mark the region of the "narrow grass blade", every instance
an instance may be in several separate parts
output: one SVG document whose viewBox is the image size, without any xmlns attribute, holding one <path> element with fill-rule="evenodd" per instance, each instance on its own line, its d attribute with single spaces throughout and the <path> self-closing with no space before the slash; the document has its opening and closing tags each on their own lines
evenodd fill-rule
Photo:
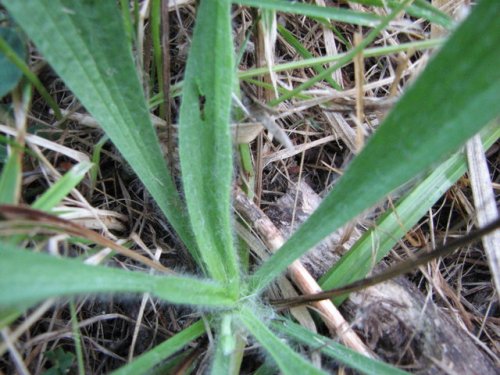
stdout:
<svg viewBox="0 0 500 375">
<path fill-rule="evenodd" d="M 340 363 L 364 374 L 377 375 L 402 375 L 407 373 L 383 362 L 366 357 L 328 338 L 311 332 L 299 325 L 288 320 L 281 322 L 273 322 L 271 327 L 278 332 L 287 336 L 296 342 L 307 345 L 314 351 L 318 350 L 322 353 L 334 359 Z"/>
<path fill-rule="evenodd" d="M 230 128 L 231 95 L 233 88 L 233 52 L 231 32 L 231 5 L 229 1 L 212 2 L 205 0 L 199 6 L 193 39 L 186 69 L 179 123 L 179 150 L 185 196 L 194 234 L 209 274 L 216 280 L 230 284 L 231 292 L 238 293 L 239 269 L 233 242 L 230 201 L 232 174 L 232 146 Z"/>
<path fill-rule="evenodd" d="M 228 298 L 225 288 L 213 282 L 182 276 L 155 276 L 139 272 L 134 272 L 98 266 L 88 266 L 77 260 L 59 258 L 39 253 L 23 250 L 6 243 L 0 243 L 0 252 L 2 260 L 0 264 L 0 309 L 29 304 L 33 304 L 48 298 L 81 294 L 108 293 L 118 292 L 129 293 L 143 293 L 148 292 L 164 300 L 175 303 L 192 305 L 221 307 L 233 305 L 233 300 Z"/>
<path fill-rule="evenodd" d="M 374 57 L 383 56 L 409 50 L 423 50 L 438 47 L 445 41 L 442 39 L 429 39 L 431 40 L 426 40 L 379 47 L 369 48 L 363 50 L 363 55 L 366 57 Z M 296 69 L 319 66 L 330 63 L 342 60 L 346 57 L 347 53 L 338 53 L 340 54 L 316 57 L 274 65 L 270 70 L 274 72 L 279 72 Z M 249 69 L 238 73 L 238 78 L 247 80 L 252 77 L 263 75 L 268 73 L 268 68 L 266 67 Z"/>
<path fill-rule="evenodd" d="M 303 3 L 286 1 L 287 0 L 235 0 L 232 2 L 239 4 L 264 9 L 273 10 L 313 17 L 320 17 L 335 21 L 364 26 L 374 26 L 380 21 L 380 17 L 374 14 L 358 12 L 347 9 L 334 7 L 321 7 Z"/>
<path fill-rule="evenodd" d="M 93 165 L 88 162 L 82 162 L 72 167 L 63 177 L 62 177 L 56 182 L 32 204 L 32 208 L 44 211 L 49 211 L 63 200 L 81 181 L 85 175 Z"/>
<path fill-rule="evenodd" d="M 406 9 L 406 12 L 413 17 L 425 19 L 432 23 L 438 24 L 450 30 L 454 26 L 454 22 L 451 17 L 424 0 L 415 0 L 413 4 Z M 398 0 L 349 0 L 351 2 L 380 7 L 386 7 L 393 8 L 398 5 Z"/>
<path fill-rule="evenodd" d="M 116 4 L 112 1 L 95 2 L 60 0 L 18 0 L 2 2 L 12 16 L 34 42 L 38 49 L 90 113 L 100 124 L 145 185 L 165 215 L 191 251 L 196 249 L 185 213 L 185 209 L 179 198 L 178 194 L 165 164 L 155 132 L 150 119 L 145 100 L 134 66 L 130 48 Z"/>
<path fill-rule="evenodd" d="M 202 335 L 205 331 L 204 325 L 202 321 L 198 321 L 182 331 L 173 336 L 161 344 L 136 358 L 129 364 L 111 373 L 111 375 L 129 375 L 142 374 L 146 373 L 154 367 L 185 346 Z"/>
<path fill-rule="evenodd" d="M 110 138 L 105 134 L 94 146 L 91 159 L 93 166 L 89 172 L 90 178 L 90 190 L 89 194 L 91 197 L 96 186 L 97 180 L 100 164 L 102 148 Z"/>
<path fill-rule="evenodd" d="M 324 374 L 324 372 L 318 369 L 295 352 L 270 330 L 260 319 L 255 316 L 255 312 L 247 307 L 241 309 L 239 318 L 247 329 L 270 355 L 274 360 L 282 373 L 286 375 L 303 374 Z"/>
<path fill-rule="evenodd" d="M 260 289 L 285 270 L 288 265 L 329 234 L 400 186 L 449 155 L 499 113 L 498 100 L 500 93 L 500 70 L 495 66 L 500 59 L 500 33 L 496 32 L 498 17 L 500 13 L 500 2 L 493 0 L 483 0 L 449 40 L 416 82 L 399 102 L 361 153 L 354 160 L 338 183 L 316 211 L 277 253 L 270 258 L 252 277 L 253 288 Z"/>
<path fill-rule="evenodd" d="M 1 171 L 0 180 L 0 203 L 5 203 L 12 204 L 17 203 L 19 195 L 21 183 L 21 161 L 19 155 L 21 151 L 17 148 L 12 148 L 11 151 L 12 151 L 8 158 Z"/>
<path fill-rule="evenodd" d="M 386 28 L 392 20 L 396 18 L 413 0 L 402 0 L 387 16 L 383 17 L 379 23 L 363 38 L 359 44 L 352 48 L 344 55 L 339 59 L 337 63 L 332 65 L 321 73 L 304 82 L 280 97 L 268 102 L 268 106 L 275 106 L 284 101 L 297 96 L 307 89 L 329 76 L 344 65 L 354 59 L 356 55 L 360 53 L 373 42 L 380 32 Z"/>
<path fill-rule="evenodd" d="M 78 325 L 78 318 L 77 314 L 74 299 L 69 302 L 70 307 L 71 321 L 72 331 L 78 367 L 78 375 L 85 375 L 85 369 L 82 349 L 82 345 L 80 329 Z"/>
<path fill-rule="evenodd" d="M 365 233 L 353 246 L 320 280 L 321 287 L 326 290 L 336 288 L 364 278 L 370 271 L 374 265 L 387 255 L 399 239 L 421 219 L 436 202 L 467 170 L 467 163 L 463 152 L 454 155 L 438 167 L 395 205 L 394 209 L 383 215 L 377 222 L 374 227 Z M 500 128 L 498 126 L 486 128 L 483 136 L 485 148 L 489 148 L 500 136 Z M 334 303 L 338 305 L 342 303 L 347 296 L 333 298 Z"/>
<path fill-rule="evenodd" d="M 308 59 L 313 58 L 313 54 L 307 50 L 295 36 L 284 27 L 282 25 L 278 25 L 278 30 L 280 34 L 303 58 Z M 343 90 L 341 86 L 330 76 L 324 79 L 330 84 L 332 88 L 334 88 L 339 91 Z M 312 68 L 319 74 L 324 73 L 325 69 L 322 65 L 316 65 Z"/>
</svg>

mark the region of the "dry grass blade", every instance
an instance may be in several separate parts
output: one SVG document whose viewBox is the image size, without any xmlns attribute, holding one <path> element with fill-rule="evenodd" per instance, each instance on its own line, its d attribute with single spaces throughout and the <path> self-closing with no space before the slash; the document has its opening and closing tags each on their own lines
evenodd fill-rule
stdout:
<svg viewBox="0 0 500 375">
<path fill-rule="evenodd" d="M 92 231 L 72 222 L 44 212 L 26 207 L 11 205 L 0 205 L 0 215 L 4 220 L 8 220 L 10 225 L 15 227 L 17 223 L 25 227 L 28 232 L 35 228 L 39 227 L 53 231 L 61 232 L 75 236 L 85 238 L 102 246 L 111 248 L 118 253 L 142 263 L 161 272 L 168 273 L 173 273 L 172 271 L 158 263 L 149 259 L 106 238 L 97 233 Z"/>
<path fill-rule="evenodd" d="M 498 218 L 498 211 L 484 150 L 479 136 L 474 136 L 467 144 L 467 154 L 469 166 L 469 173 L 476 211 L 478 225 L 481 227 Z M 483 245 L 487 255 L 490 268 L 498 295 L 500 296 L 500 260 L 499 256 L 500 242 L 500 232 L 497 231 L 482 238 Z"/>
</svg>

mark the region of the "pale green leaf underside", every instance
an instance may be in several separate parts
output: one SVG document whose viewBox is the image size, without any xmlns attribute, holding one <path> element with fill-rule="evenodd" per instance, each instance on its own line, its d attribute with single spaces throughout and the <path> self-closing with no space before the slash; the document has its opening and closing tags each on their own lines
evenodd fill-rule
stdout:
<svg viewBox="0 0 500 375">
<path fill-rule="evenodd" d="M 2 2 L 16 21 L 24 30 L 57 73 L 102 127 L 145 185 L 173 226 L 191 250 L 195 250 L 184 209 L 166 166 L 150 119 L 142 89 L 136 73 L 131 52 L 127 44 L 120 14 L 114 1 L 28 0 L 3 0 Z"/>
<path fill-rule="evenodd" d="M 318 350 L 342 364 L 365 374 L 376 375 L 398 375 L 409 374 L 406 372 L 377 360 L 371 359 L 348 348 L 326 337 L 311 332 L 299 325 L 288 320 L 283 322 L 273 322 L 272 327 L 279 332 L 302 344 L 308 345 L 314 351 Z"/>
<path fill-rule="evenodd" d="M 379 219 L 373 228 L 366 232 L 353 246 L 320 280 L 321 287 L 325 290 L 339 287 L 363 278 L 369 273 L 373 266 L 386 256 L 400 238 L 421 219 L 436 202 L 467 170 L 467 162 L 463 153 L 457 153 L 443 163 L 399 201 L 393 209 Z M 496 123 L 496 127 L 489 127 L 484 131 L 483 142 L 487 150 L 500 136 L 500 129 Z M 340 304 L 348 296 L 342 296 L 332 299 L 336 304 Z"/>
<path fill-rule="evenodd" d="M 500 56 L 500 33 L 496 32 L 500 6 L 500 2 L 493 0 L 483 0 L 476 7 L 469 18 L 461 25 L 420 77 L 399 102 L 361 153 L 353 162 L 335 187 L 317 210 L 276 254 L 260 267 L 252 277 L 252 286 L 259 290 L 285 270 L 292 261 L 298 258 L 323 238 L 400 186 L 449 155 L 499 113 L 498 100 L 500 96 L 500 71 L 497 67 Z"/>
<path fill-rule="evenodd" d="M 231 368 L 231 354 L 224 353 L 224 346 L 219 336 L 219 338 L 215 344 L 215 347 L 213 351 L 212 358 L 212 362 L 210 372 L 210 374 L 214 375 L 225 374 L 231 374 L 230 370 Z"/>
<path fill-rule="evenodd" d="M 229 1 L 205 1 L 200 4 L 184 80 L 182 102 L 179 123 L 179 149 L 184 191 L 192 227 L 200 252 L 210 276 L 219 281 L 230 284 L 233 292 L 237 294 L 239 270 L 233 243 L 230 200 L 232 176 L 232 146 L 230 128 L 230 117 L 232 85 L 234 72 L 233 59 L 233 48 L 231 34 L 231 6 Z"/>
<path fill-rule="evenodd" d="M 178 333 L 152 349 L 136 358 L 129 364 L 111 373 L 111 375 L 133 375 L 146 373 L 151 369 L 200 336 L 205 332 L 205 327 L 202 321 L 198 321 L 182 331 Z"/>
<path fill-rule="evenodd" d="M 281 372 L 286 375 L 305 374 L 324 374 L 324 372 L 316 368 L 309 362 L 295 352 L 269 329 L 260 319 L 255 316 L 255 312 L 247 307 L 243 307 L 240 312 L 240 319 L 245 327 L 271 356 L 278 366 Z"/>
<path fill-rule="evenodd" d="M 217 307 L 232 306 L 235 302 L 228 297 L 225 288 L 211 281 L 200 280 L 184 276 L 174 276 L 170 275 L 156 276 L 145 273 L 128 271 L 106 267 L 85 265 L 80 261 L 73 259 L 60 258 L 20 249 L 6 243 L 0 243 L 0 309 L 34 304 L 48 298 L 75 295 L 103 293 L 144 293 L 148 292 L 159 298 L 173 303 Z"/>
</svg>

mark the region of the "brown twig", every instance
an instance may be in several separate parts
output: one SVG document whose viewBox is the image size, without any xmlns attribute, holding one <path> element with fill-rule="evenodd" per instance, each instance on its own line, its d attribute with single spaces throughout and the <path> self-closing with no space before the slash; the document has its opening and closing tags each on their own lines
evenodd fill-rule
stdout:
<svg viewBox="0 0 500 375">
<path fill-rule="evenodd" d="M 236 209 L 246 220 L 250 222 L 266 245 L 271 251 L 275 251 L 281 247 L 285 242 L 282 235 L 265 213 L 260 210 L 253 202 L 249 200 L 241 190 L 236 189 L 233 203 Z M 359 337 L 352 329 L 342 315 L 329 299 L 312 303 L 319 312 L 324 322 L 331 331 L 339 336 L 344 343 L 349 347 L 369 357 L 373 357 L 373 355 Z M 318 293 L 322 291 L 320 287 L 311 275 L 304 267 L 298 259 L 288 267 L 288 271 L 292 279 L 303 293 L 307 294 Z"/>
</svg>

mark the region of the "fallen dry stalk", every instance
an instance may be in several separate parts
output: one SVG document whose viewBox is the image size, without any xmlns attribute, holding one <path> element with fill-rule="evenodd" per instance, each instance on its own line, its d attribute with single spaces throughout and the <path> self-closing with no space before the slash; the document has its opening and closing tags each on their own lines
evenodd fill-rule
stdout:
<svg viewBox="0 0 500 375">
<path fill-rule="evenodd" d="M 251 201 L 247 197 L 241 190 L 236 189 L 233 203 L 236 210 L 249 222 L 259 235 L 269 249 L 274 252 L 284 244 L 284 237 L 264 212 L 263 212 Z M 320 313 L 323 320 L 332 333 L 337 334 L 345 345 L 368 357 L 373 358 L 373 355 L 330 300 L 323 300 L 312 304 Z M 302 292 L 305 294 L 317 293 L 321 291 L 320 287 L 312 276 L 304 267 L 300 261 L 297 260 L 288 267 L 288 271 L 292 279 Z"/>
</svg>

